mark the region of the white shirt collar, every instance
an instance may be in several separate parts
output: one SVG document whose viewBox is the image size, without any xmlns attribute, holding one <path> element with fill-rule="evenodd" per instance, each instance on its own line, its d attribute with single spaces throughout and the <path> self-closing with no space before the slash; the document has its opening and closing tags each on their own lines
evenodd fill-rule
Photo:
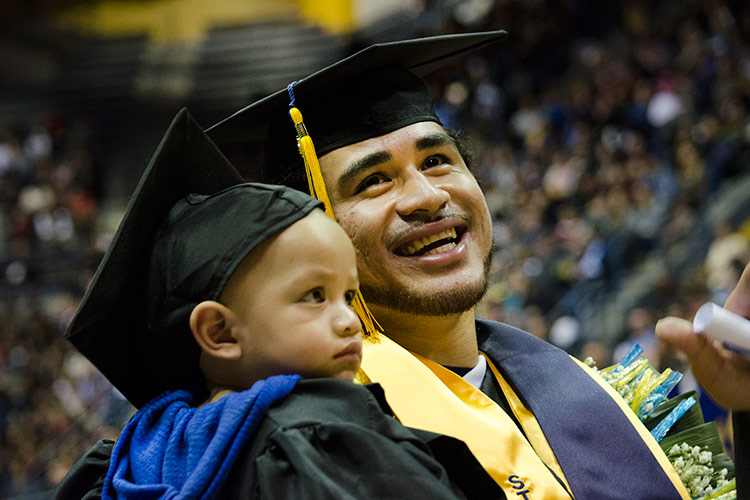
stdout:
<svg viewBox="0 0 750 500">
<path fill-rule="evenodd" d="M 487 366 L 486 360 L 483 355 L 478 355 L 478 360 L 476 365 L 468 372 L 462 378 L 475 387 L 480 388 L 481 384 L 486 372 Z"/>
</svg>

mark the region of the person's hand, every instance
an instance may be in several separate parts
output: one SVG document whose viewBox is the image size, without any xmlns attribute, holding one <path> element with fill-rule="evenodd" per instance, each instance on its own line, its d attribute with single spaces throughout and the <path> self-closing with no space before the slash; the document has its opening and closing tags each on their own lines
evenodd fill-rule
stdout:
<svg viewBox="0 0 750 500">
<path fill-rule="evenodd" d="M 694 333 L 691 322 L 680 318 L 668 317 L 657 322 L 655 331 L 658 338 L 673 345 L 685 353 L 689 358 L 691 369 L 696 379 L 715 402 L 728 409 L 736 411 L 750 411 L 750 358 L 744 356 L 724 348 L 720 342 L 712 340 L 701 334 Z M 724 305 L 726 309 L 747 318 L 750 317 L 750 263 L 745 268 L 739 281 Z"/>
</svg>

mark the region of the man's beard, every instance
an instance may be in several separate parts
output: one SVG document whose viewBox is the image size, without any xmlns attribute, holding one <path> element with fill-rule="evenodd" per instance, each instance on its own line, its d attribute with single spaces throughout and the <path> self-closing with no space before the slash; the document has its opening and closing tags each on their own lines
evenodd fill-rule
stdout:
<svg viewBox="0 0 750 500">
<path fill-rule="evenodd" d="M 361 292 L 367 303 L 376 305 L 400 312 L 425 316 L 440 316 L 458 314 L 468 311 L 476 306 L 486 293 L 489 285 L 489 277 L 494 251 L 494 245 L 486 257 L 483 264 L 483 272 L 480 280 L 455 287 L 449 290 L 429 293 L 418 293 L 401 288 L 393 287 L 386 289 L 375 287 L 370 287 L 365 284 L 361 284 Z"/>
</svg>

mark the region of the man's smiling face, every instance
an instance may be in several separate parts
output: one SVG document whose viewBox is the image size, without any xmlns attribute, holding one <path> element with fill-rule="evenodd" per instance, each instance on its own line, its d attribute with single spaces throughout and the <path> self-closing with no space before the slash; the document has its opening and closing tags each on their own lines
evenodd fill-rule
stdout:
<svg viewBox="0 0 750 500">
<path fill-rule="evenodd" d="M 454 314 L 470 310 L 485 293 L 492 243 L 491 218 L 481 190 L 458 151 L 454 141 L 438 123 L 420 122 L 381 136 L 335 150 L 321 157 L 320 162 L 327 188 L 337 219 L 352 239 L 357 252 L 361 289 L 368 303 L 376 307 L 423 315 Z"/>
</svg>

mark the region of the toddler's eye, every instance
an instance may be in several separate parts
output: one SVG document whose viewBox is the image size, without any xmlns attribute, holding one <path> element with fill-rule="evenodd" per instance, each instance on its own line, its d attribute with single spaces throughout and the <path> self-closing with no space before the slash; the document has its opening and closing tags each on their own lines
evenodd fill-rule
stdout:
<svg viewBox="0 0 750 500">
<path fill-rule="evenodd" d="M 345 293 L 345 299 L 348 305 L 352 305 L 354 300 L 356 296 L 356 290 L 350 290 Z"/>
<path fill-rule="evenodd" d="M 325 295 L 322 287 L 317 287 L 305 293 L 301 299 L 301 301 L 305 302 L 314 303 L 321 303 L 325 301 Z"/>
</svg>

